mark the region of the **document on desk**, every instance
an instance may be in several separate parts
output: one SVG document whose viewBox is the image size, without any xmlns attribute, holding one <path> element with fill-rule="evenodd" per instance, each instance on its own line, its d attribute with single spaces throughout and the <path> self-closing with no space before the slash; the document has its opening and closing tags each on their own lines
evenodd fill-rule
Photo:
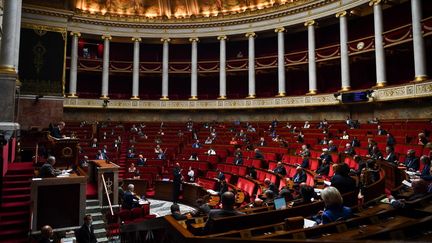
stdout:
<svg viewBox="0 0 432 243">
<path fill-rule="evenodd" d="M 305 218 L 304 221 L 304 228 L 307 228 L 312 227 L 317 225 L 317 223 L 315 221 L 311 220 Z"/>
</svg>

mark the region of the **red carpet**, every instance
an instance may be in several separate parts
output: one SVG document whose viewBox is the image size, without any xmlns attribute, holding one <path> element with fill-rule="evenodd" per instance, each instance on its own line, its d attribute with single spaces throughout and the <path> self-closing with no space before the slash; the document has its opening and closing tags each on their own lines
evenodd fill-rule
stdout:
<svg viewBox="0 0 432 243">
<path fill-rule="evenodd" d="M 2 193 L 3 197 L 1 202 L 0 213 L 0 239 L 4 242 L 24 242 L 28 241 L 28 234 L 30 227 L 30 180 L 33 176 L 33 163 L 21 163 L 17 162 L 9 165 L 8 170 L 2 181 L 3 185 Z"/>
<path fill-rule="evenodd" d="M 87 183 L 86 190 L 86 198 L 89 199 L 97 199 L 98 195 L 96 194 L 98 193 L 97 190 L 97 185 L 93 183 Z"/>
</svg>

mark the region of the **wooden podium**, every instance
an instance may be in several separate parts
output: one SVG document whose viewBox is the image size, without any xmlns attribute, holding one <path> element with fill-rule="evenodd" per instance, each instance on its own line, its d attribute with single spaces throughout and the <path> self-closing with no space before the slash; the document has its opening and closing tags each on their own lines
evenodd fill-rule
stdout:
<svg viewBox="0 0 432 243">
<path fill-rule="evenodd" d="M 106 195 L 107 190 L 110 199 L 111 205 L 118 205 L 118 174 L 119 166 L 113 163 L 106 160 L 92 160 L 89 164 L 89 168 L 88 173 L 89 179 L 88 177 L 90 183 L 94 183 L 97 185 L 97 189 L 98 193 L 97 192 L 99 202 L 101 206 L 108 206 L 109 204 Z M 105 181 L 106 185 L 106 190 L 105 189 L 103 181 Z"/>
<path fill-rule="evenodd" d="M 70 175 L 69 177 L 41 178 L 34 178 L 31 183 L 31 199 L 33 216 L 32 219 L 32 231 L 39 231 L 43 225 L 50 225 L 53 229 L 75 227 L 80 225 L 85 214 L 86 198 L 86 177 L 82 176 Z"/>
</svg>

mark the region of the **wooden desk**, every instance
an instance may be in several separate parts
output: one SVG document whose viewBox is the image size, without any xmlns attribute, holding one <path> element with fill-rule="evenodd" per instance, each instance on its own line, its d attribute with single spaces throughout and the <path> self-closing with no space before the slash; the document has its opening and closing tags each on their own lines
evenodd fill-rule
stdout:
<svg viewBox="0 0 432 243">
<path fill-rule="evenodd" d="M 31 183 L 31 201 L 33 213 L 32 224 L 32 231 L 38 231 L 43 226 L 48 224 L 53 228 L 60 228 L 71 227 L 80 225 L 85 214 L 86 188 L 86 176 L 69 176 L 71 177 L 42 178 L 34 178 Z"/>
<path fill-rule="evenodd" d="M 89 182 L 97 184 L 98 192 L 98 198 L 101 206 L 108 206 L 108 201 L 106 196 L 102 178 L 102 174 L 104 177 L 107 185 L 107 189 L 112 205 L 118 205 L 118 174 L 119 166 L 111 162 L 107 162 L 106 160 L 92 160 L 89 164 L 88 170 Z"/>
<path fill-rule="evenodd" d="M 183 196 L 180 201 L 188 205 L 195 205 L 198 198 L 201 198 L 208 194 L 207 190 L 198 185 L 187 183 L 183 183 L 181 192 Z M 165 200 L 168 201 L 172 201 L 173 197 L 173 181 L 155 181 L 155 199 Z"/>
</svg>

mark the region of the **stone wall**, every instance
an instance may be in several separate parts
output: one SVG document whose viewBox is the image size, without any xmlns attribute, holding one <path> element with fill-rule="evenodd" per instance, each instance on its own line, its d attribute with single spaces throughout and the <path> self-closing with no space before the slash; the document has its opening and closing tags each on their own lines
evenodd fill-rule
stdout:
<svg viewBox="0 0 432 243">
<path fill-rule="evenodd" d="M 77 109 L 65 108 L 63 118 L 67 121 L 80 121 L 84 120 L 91 121 L 95 120 L 130 121 L 182 121 L 186 121 L 190 118 L 195 121 L 210 121 L 214 120 L 221 121 L 232 121 L 238 119 L 242 121 L 267 121 L 276 118 L 279 120 L 302 120 L 319 120 L 325 118 L 329 120 L 344 120 L 346 116 L 351 115 L 353 119 L 357 119 L 361 121 L 365 121 L 373 117 L 377 117 L 380 119 L 432 119 L 432 99 L 422 99 L 420 100 L 415 100 L 392 102 L 386 102 L 371 104 L 342 105 L 338 106 L 295 108 L 278 109 L 230 110 L 201 110 L 197 111 L 185 110 L 130 110 L 106 109 Z"/>
<path fill-rule="evenodd" d="M 32 127 L 47 128 L 50 123 L 55 123 L 63 119 L 63 97 L 38 97 L 38 99 L 36 95 L 27 95 L 23 96 L 19 99 L 18 122 L 23 130 L 26 130 Z"/>
</svg>

